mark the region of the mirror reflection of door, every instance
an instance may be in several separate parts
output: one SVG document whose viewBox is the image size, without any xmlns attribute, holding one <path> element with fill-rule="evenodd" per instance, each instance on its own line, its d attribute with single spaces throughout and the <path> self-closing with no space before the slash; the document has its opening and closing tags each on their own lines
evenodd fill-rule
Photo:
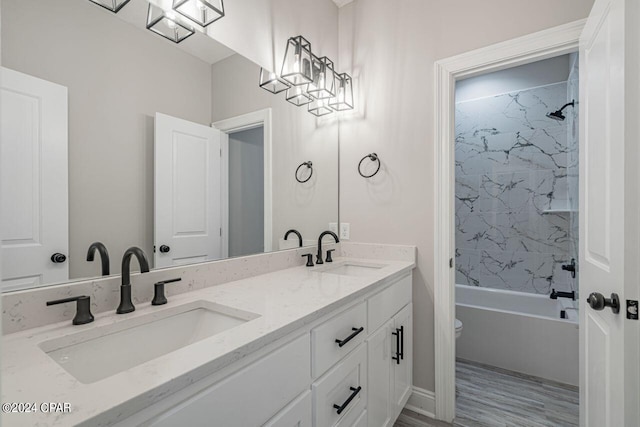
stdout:
<svg viewBox="0 0 640 427">
<path fill-rule="evenodd" d="M 254 128 L 234 132 L 229 134 L 228 166 L 229 178 L 228 204 L 229 208 L 229 235 L 228 239 L 229 251 L 229 256 L 241 256 L 264 252 L 264 129 L 262 125 Z"/>
<path fill-rule="evenodd" d="M 1 93 L 0 154 L 0 180 L 2 187 L 0 191 L 2 251 L 2 291 L 41 286 L 45 284 L 67 281 L 69 277 L 68 246 L 68 177 L 67 173 L 68 125 L 68 96 L 66 87 L 22 73 L 5 68 L 0 68 Z"/>
</svg>

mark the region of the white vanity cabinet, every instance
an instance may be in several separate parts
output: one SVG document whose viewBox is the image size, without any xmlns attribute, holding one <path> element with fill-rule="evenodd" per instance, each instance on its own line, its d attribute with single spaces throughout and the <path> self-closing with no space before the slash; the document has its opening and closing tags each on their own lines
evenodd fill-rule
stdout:
<svg viewBox="0 0 640 427">
<path fill-rule="evenodd" d="M 411 274 L 409 273 L 372 292 L 285 337 L 225 368 L 223 372 L 211 375 L 158 402 L 120 423 L 120 426 L 152 426 L 297 427 L 381 427 L 392 426 L 411 394 L 412 356 L 412 325 Z"/>
</svg>

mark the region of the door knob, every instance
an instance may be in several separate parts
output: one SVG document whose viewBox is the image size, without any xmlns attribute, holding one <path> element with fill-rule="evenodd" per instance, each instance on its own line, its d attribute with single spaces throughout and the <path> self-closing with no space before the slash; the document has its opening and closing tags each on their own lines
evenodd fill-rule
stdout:
<svg viewBox="0 0 640 427">
<path fill-rule="evenodd" d="M 51 257 L 51 261 L 54 263 L 63 263 L 66 261 L 66 257 L 64 254 L 60 253 L 54 253 Z"/>
<path fill-rule="evenodd" d="M 168 253 L 170 251 L 170 247 L 167 245 L 161 245 L 159 249 L 161 253 Z"/>
<path fill-rule="evenodd" d="M 616 293 L 612 293 L 610 298 L 606 298 L 601 294 L 597 292 L 592 292 L 587 299 L 587 303 L 589 304 L 591 308 L 597 311 L 601 311 L 606 307 L 611 307 L 613 313 L 618 314 L 620 310 L 620 301 L 618 296 Z"/>
</svg>

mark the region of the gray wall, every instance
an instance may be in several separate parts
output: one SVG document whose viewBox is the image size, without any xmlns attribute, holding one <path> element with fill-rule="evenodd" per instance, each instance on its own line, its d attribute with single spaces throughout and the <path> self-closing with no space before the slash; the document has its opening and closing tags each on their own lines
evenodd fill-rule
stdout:
<svg viewBox="0 0 640 427">
<path fill-rule="evenodd" d="M 94 276 L 99 274 L 99 264 L 84 261 L 86 249 L 92 241 L 101 240 L 108 246 L 112 259 L 112 272 L 120 272 L 120 258 L 128 246 L 138 245 L 143 248 L 152 262 L 153 255 L 153 115 L 159 112 L 207 125 L 211 118 L 211 65 L 178 49 L 170 42 L 148 31 L 143 31 L 114 17 L 111 13 L 85 0 L 2 0 L 2 66 L 67 86 L 69 90 L 69 175 L 70 277 Z"/>
<path fill-rule="evenodd" d="M 229 256 L 240 256 L 264 252 L 264 160 L 263 127 L 259 127 L 234 133 L 229 135 Z"/>
</svg>

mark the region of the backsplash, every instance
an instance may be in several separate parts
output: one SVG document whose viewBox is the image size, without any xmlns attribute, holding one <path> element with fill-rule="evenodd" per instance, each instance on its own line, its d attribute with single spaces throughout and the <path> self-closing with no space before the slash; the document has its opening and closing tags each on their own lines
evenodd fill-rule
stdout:
<svg viewBox="0 0 640 427">
<path fill-rule="evenodd" d="M 563 82 L 456 104 L 456 141 L 455 145 L 456 167 L 456 280 L 458 284 L 506 289 L 547 295 L 552 288 L 567 290 L 570 285 L 570 275 L 561 269 L 561 265 L 570 262 L 569 196 L 567 190 L 568 131 L 567 121 L 559 122 L 545 117 L 546 113 L 557 110 L 567 102 L 567 83 Z M 567 115 L 574 114 L 570 106 Z M 575 143 L 570 149 L 577 150 Z"/>
</svg>

